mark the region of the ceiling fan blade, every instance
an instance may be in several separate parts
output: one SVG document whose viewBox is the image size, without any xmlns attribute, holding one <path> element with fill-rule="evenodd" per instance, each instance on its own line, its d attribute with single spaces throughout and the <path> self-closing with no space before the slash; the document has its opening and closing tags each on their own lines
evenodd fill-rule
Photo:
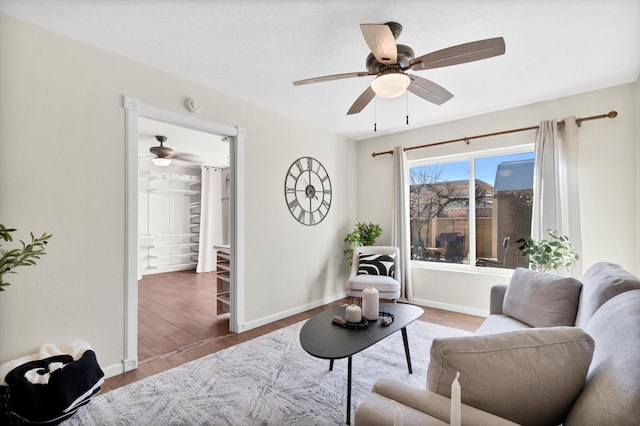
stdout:
<svg viewBox="0 0 640 426">
<path fill-rule="evenodd" d="M 360 27 L 364 38 L 369 48 L 375 57 L 377 61 L 383 64 L 395 64 L 397 61 L 397 49 L 393 33 L 388 25 L 384 24 L 361 24 Z"/>
<path fill-rule="evenodd" d="M 172 157 L 171 156 L 172 159 L 184 161 L 199 164 L 205 164 L 206 160 L 202 157 L 194 154 L 184 153 L 174 153 Z"/>
<path fill-rule="evenodd" d="M 441 86 L 427 79 L 413 75 L 408 75 L 412 80 L 407 89 L 412 93 L 424 99 L 437 105 L 440 105 L 452 98 L 454 96 L 450 92 Z"/>
<path fill-rule="evenodd" d="M 410 61 L 407 69 L 420 70 L 442 67 L 460 64 L 488 58 L 504 54 L 505 52 L 505 42 L 501 36 L 496 38 L 486 39 L 458 45 L 447 48 L 418 57 Z"/>
<path fill-rule="evenodd" d="M 362 72 L 356 72 L 337 74 L 318 77 L 306 79 L 304 80 L 294 81 L 293 84 L 295 86 L 322 82 L 355 77 L 362 77 L 364 76 L 375 75 L 369 72 L 364 71 Z"/>
<path fill-rule="evenodd" d="M 347 115 L 357 114 L 362 111 L 375 96 L 375 93 L 369 85 L 366 90 L 358 97 L 347 113 Z"/>
</svg>

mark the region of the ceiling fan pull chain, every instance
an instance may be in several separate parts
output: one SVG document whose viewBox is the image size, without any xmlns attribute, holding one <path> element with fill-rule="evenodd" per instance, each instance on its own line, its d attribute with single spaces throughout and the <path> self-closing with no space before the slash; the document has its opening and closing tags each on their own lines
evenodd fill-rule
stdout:
<svg viewBox="0 0 640 426">
<path fill-rule="evenodd" d="M 409 91 L 405 92 L 406 106 L 406 125 L 409 125 L 409 120 L 408 105 L 409 99 L 408 92 Z"/>
<path fill-rule="evenodd" d="M 374 132 L 377 132 L 377 98 L 376 96 L 374 103 Z"/>
</svg>

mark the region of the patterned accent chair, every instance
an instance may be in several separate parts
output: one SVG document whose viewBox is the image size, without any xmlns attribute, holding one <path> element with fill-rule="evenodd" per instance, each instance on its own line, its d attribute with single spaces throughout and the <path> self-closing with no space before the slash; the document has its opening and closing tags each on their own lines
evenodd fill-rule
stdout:
<svg viewBox="0 0 640 426">
<path fill-rule="evenodd" d="M 391 246 L 364 246 L 354 248 L 353 255 L 351 272 L 348 280 L 348 296 L 361 298 L 363 290 L 369 287 L 372 287 L 378 290 L 380 298 L 394 301 L 400 297 L 400 291 L 401 271 L 399 265 L 399 248 Z"/>
</svg>

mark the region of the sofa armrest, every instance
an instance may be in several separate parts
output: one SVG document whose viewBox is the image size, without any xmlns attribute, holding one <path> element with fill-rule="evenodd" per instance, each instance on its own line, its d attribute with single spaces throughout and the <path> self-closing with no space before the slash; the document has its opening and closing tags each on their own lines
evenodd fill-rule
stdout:
<svg viewBox="0 0 640 426">
<path fill-rule="evenodd" d="M 507 285 L 496 285 L 491 288 L 490 299 L 490 314 L 503 314 L 503 303 L 507 288 Z"/>
<path fill-rule="evenodd" d="M 395 379 L 387 378 L 381 378 L 375 383 L 371 394 L 358 407 L 356 411 L 355 424 L 372 426 L 377 425 L 392 425 L 395 412 L 393 401 L 398 402 L 403 415 L 405 425 L 435 425 L 448 424 L 450 420 L 450 399 L 427 390 Z M 515 423 L 467 405 L 461 404 L 461 414 L 464 424 L 472 426 L 477 425 L 513 426 Z"/>
</svg>

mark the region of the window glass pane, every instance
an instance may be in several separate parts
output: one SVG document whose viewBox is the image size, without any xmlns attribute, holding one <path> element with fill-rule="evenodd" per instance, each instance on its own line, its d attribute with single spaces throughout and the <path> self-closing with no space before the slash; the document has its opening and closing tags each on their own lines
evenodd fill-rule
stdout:
<svg viewBox="0 0 640 426">
<path fill-rule="evenodd" d="M 469 263 L 469 240 L 468 235 L 469 223 L 469 161 L 462 161 L 410 168 L 410 208 L 412 259 L 435 262 L 462 263 Z"/>
<path fill-rule="evenodd" d="M 476 265 L 481 266 L 512 268 L 520 266 L 527 267 L 526 258 L 522 256 L 515 241 L 530 236 L 532 211 L 534 152 L 484 158 L 475 160 L 476 182 Z"/>
</svg>

